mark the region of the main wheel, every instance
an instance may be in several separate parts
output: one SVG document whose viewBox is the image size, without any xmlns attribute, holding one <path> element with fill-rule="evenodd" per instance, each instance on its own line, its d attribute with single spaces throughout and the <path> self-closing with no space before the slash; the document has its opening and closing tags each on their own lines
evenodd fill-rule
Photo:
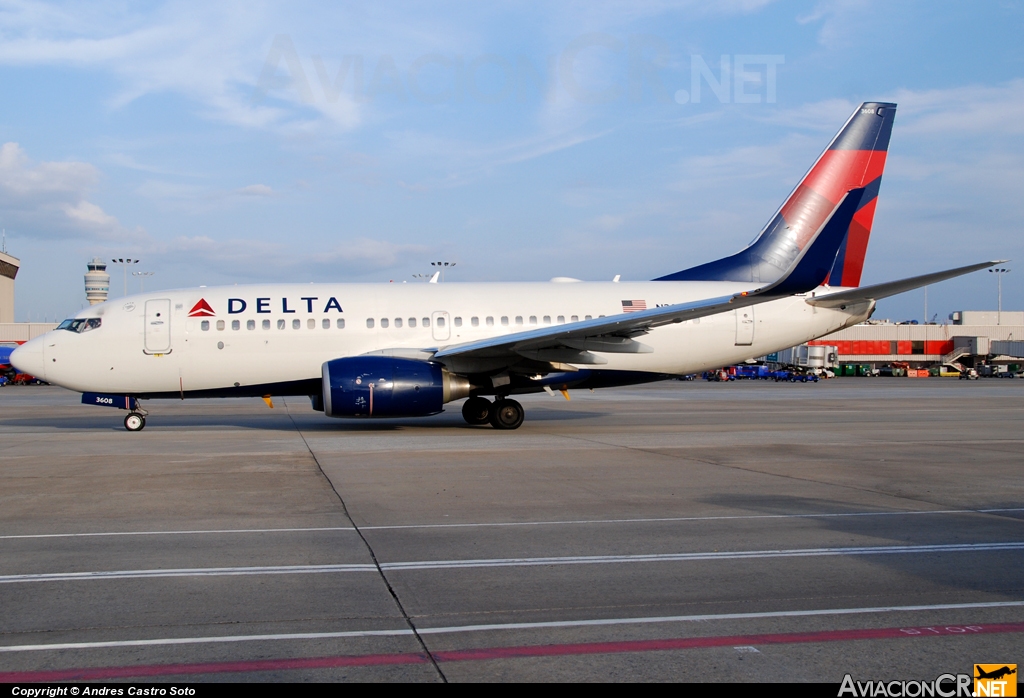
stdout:
<svg viewBox="0 0 1024 698">
<path fill-rule="evenodd" d="M 493 427 L 497 429 L 508 430 L 517 429 L 524 421 L 525 414 L 521 404 L 514 400 L 508 399 L 502 399 L 495 402 L 493 406 L 490 418 L 490 422 Z"/>
<path fill-rule="evenodd" d="M 483 425 L 489 422 L 493 407 L 492 403 L 487 398 L 478 397 L 470 397 L 464 404 L 462 408 L 462 415 L 467 423 L 471 425 Z"/>
<path fill-rule="evenodd" d="M 125 428 L 130 431 L 141 431 L 145 426 L 145 417 L 136 413 L 130 413 L 125 417 L 124 424 Z"/>
</svg>

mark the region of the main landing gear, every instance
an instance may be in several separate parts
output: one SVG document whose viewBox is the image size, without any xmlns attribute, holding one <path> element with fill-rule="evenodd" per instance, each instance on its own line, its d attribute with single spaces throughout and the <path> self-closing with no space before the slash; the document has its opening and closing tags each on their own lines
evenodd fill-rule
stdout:
<svg viewBox="0 0 1024 698">
<path fill-rule="evenodd" d="M 145 418 L 147 413 L 140 411 L 132 411 L 124 418 L 124 425 L 127 430 L 136 432 L 144 429 L 146 422 Z"/>
<path fill-rule="evenodd" d="M 472 425 L 481 425 L 489 423 L 496 429 L 507 430 L 517 429 L 523 423 L 525 415 L 523 407 L 517 401 L 506 398 L 500 398 L 493 403 L 485 398 L 477 396 L 468 399 L 463 405 L 462 412 L 465 421 Z"/>
</svg>

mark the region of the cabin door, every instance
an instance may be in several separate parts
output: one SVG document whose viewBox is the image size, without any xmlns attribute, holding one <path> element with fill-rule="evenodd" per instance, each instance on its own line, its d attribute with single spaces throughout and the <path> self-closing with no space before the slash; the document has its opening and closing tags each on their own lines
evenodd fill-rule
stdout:
<svg viewBox="0 0 1024 698">
<path fill-rule="evenodd" d="M 167 299 L 146 300 L 145 309 L 145 354 L 170 354 L 171 348 L 170 322 L 171 318 L 171 301 Z"/>
<path fill-rule="evenodd" d="M 740 346 L 750 345 L 753 343 L 755 318 L 754 311 L 754 306 L 744 308 L 740 308 L 735 311 L 736 319 L 736 330 L 735 345 Z"/>
</svg>

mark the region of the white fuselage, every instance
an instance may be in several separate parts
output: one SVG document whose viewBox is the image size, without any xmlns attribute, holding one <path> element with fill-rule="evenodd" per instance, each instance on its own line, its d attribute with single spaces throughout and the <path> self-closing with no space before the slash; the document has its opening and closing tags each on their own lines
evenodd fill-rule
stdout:
<svg viewBox="0 0 1024 698">
<path fill-rule="evenodd" d="M 110 301 L 81 311 L 76 318 L 100 318 L 99 328 L 79 333 L 58 329 L 28 343 L 18 350 L 18 367 L 52 383 L 78 391 L 124 394 L 181 393 L 319 379 L 323 362 L 338 358 L 391 350 L 400 355 L 431 358 L 430 349 L 623 312 L 623 301 L 644 301 L 647 307 L 692 302 L 750 290 L 750 284 L 721 282 L 549 283 L 468 283 L 253 285 L 153 292 Z M 671 374 L 687 374 L 731 364 L 814 339 L 865 319 L 872 309 L 869 303 L 843 310 L 811 306 L 800 295 L 656 329 L 637 339 L 652 350 L 648 353 L 599 353 L 604 364 L 579 368 Z M 196 315 L 203 300 L 213 315 Z M 449 370 L 460 371 L 457 361 L 449 363 Z"/>
</svg>

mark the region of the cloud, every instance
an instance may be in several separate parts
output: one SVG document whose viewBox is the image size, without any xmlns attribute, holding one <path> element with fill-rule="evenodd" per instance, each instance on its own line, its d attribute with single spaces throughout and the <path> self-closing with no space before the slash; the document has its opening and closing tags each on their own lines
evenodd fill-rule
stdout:
<svg viewBox="0 0 1024 698">
<path fill-rule="evenodd" d="M 822 146 L 820 138 L 797 134 L 789 134 L 781 139 L 769 144 L 737 147 L 723 152 L 684 158 L 678 165 L 681 176 L 670 187 L 676 190 L 687 191 L 721 187 L 731 182 L 759 179 L 790 179 L 795 186 L 800 171 L 805 170 Z"/>
<path fill-rule="evenodd" d="M 294 244 L 242 239 L 216 240 L 207 236 L 179 236 L 165 242 L 152 242 L 139 253 L 148 258 L 159 258 L 161 266 L 179 268 L 184 265 L 207 270 L 227 278 L 248 282 L 293 281 L 300 279 L 339 279 L 392 269 L 425 257 L 432 250 L 426 246 L 360 238 L 356 238 L 330 249 L 295 255 Z"/>
<path fill-rule="evenodd" d="M 18 143 L 10 142 L 0 145 L 0 206 L 3 210 L 7 225 L 19 233 L 39 238 L 57 239 L 68 238 L 119 239 L 127 234 L 115 217 L 104 212 L 101 207 L 87 200 L 90 191 L 95 188 L 100 176 L 99 171 L 91 164 L 73 161 L 32 163 Z"/>
<path fill-rule="evenodd" d="M 845 47 L 853 44 L 855 37 L 862 36 L 863 30 L 869 26 L 870 16 L 868 9 L 872 0 L 821 0 L 810 13 L 796 17 L 798 24 L 809 24 L 821 22 L 818 38 L 818 43 L 830 49 Z"/>
<path fill-rule="evenodd" d="M 136 193 L 155 202 L 162 207 L 194 214 L 204 213 L 217 209 L 222 209 L 243 201 L 250 201 L 254 199 L 271 199 L 279 195 L 271 186 L 263 184 L 253 184 L 234 189 L 226 189 L 162 180 L 148 180 L 137 186 Z"/>
<path fill-rule="evenodd" d="M 897 123 L 904 119 L 909 121 L 906 125 L 900 124 L 901 132 L 911 136 L 1018 135 L 1024 133 L 1024 80 L 1017 79 L 1001 85 L 976 85 L 921 91 L 904 89 L 896 92 L 891 99 L 898 103 Z"/>
<path fill-rule="evenodd" d="M 233 194 L 240 196 L 251 197 L 270 197 L 275 195 L 275 193 L 271 187 L 261 184 L 253 184 L 234 190 Z"/>
</svg>

